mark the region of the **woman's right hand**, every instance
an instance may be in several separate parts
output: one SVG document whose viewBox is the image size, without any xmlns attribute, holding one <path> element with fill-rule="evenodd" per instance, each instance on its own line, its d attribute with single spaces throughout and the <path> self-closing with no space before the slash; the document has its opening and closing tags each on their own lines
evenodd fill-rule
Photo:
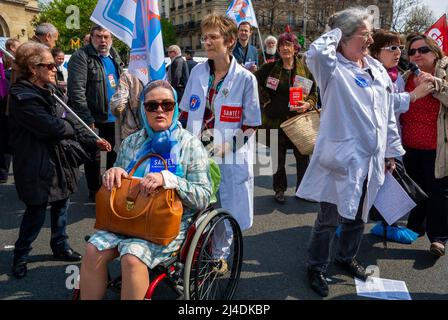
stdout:
<svg viewBox="0 0 448 320">
<path fill-rule="evenodd" d="M 118 167 L 113 167 L 109 169 L 103 174 L 103 185 L 110 191 L 115 185 L 118 189 L 119 188 L 121 187 L 121 178 L 124 177 L 128 177 L 128 173 L 122 168 Z"/>
<path fill-rule="evenodd" d="M 413 102 L 418 99 L 422 98 L 433 92 L 434 88 L 434 84 L 428 81 L 426 81 L 421 83 L 411 92 L 413 94 L 415 98 Z"/>
</svg>

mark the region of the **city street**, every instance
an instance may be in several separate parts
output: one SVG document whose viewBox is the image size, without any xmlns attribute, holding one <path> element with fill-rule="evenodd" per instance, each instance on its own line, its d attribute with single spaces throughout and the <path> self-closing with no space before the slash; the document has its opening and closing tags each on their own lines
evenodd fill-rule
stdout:
<svg viewBox="0 0 448 320">
<path fill-rule="evenodd" d="M 257 176 L 255 180 L 255 215 L 253 228 L 244 233 L 244 260 L 241 277 L 235 299 L 247 299 L 298 300 L 321 299 L 308 287 L 305 266 L 307 245 L 311 229 L 316 216 L 317 204 L 300 200 L 294 197 L 295 168 L 291 152 L 287 160 L 287 168 L 289 187 L 285 205 L 278 205 L 273 199 L 272 176 Z M 0 186 L 0 299 L 71 299 L 72 291 L 66 288 L 66 280 L 69 275 L 65 269 L 71 264 L 52 260 L 49 244 L 50 231 L 48 218 L 42 231 L 33 246 L 28 274 L 24 279 L 17 280 L 12 277 L 10 271 L 13 245 L 18 235 L 18 230 L 25 205 L 19 201 L 10 175 L 8 183 Z M 446 256 L 436 260 L 429 252 L 429 242 L 424 236 L 411 245 L 388 242 L 388 248 L 384 250 L 382 240 L 369 234 L 373 222 L 366 226 L 364 239 L 358 257 L 365 266 L 372 265 L 378 266 L 381 278 L 405 281 L 413 300 L 440 299 L 448 299 L 448 260 Z M 80 253 L 84 252 L 85 245 L 84 236 L 92 233 L 95 215 L 94 203 L 87 203 L 87 188 L 83 177 L 79 190 L 71 199 L 68 231 L 71 246 Z M 343 300 L 366 299 L 357 295 L 354 280 L 336 266 L 331 265 L 328 276 L 331 280 L 329 299 Z M 168 299 L 173 296 L 163 290 L 156 295 L 161 299 Z M 108 298 L 117 299 L 118 295 L 109 293 Z"/>
</svg>

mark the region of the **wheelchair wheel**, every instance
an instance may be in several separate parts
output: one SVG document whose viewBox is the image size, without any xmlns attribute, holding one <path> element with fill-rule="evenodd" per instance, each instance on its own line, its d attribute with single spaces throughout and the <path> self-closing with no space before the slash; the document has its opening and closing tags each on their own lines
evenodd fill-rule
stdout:
<svg viewBox="0 0 448 320">
<path fill-rule="evenodd" d="M 242 265 L 243 247 L 241 230 L 236 220 L 226 211 L 222 209 L 217 209 L 207 214 L 197 229 L 190 244 L 185 264 L 184 275 L 184 298 L 188 300 L 231 300 L 234 294 L 239 280 Z M 230 246 L 225 259 L 216 259 L 213 255 L 216 246 L 217 240 L 226 238 Z"/>
</svg>

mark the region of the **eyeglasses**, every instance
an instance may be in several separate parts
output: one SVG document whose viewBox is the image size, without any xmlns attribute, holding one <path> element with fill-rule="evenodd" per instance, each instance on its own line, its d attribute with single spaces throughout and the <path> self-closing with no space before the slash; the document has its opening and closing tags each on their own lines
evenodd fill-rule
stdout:
<svg viewBox="0 0 448 320">
<path fill-rule="evenodd" d="M 351 36 L 354 37 L 364 37 L 365 40 L 368 40 L 370 36 L 371 37 L 373 36 L 373 32 L 365 32 L 365 33 L 358 35 L 360 34 Z"/>
<path fill-rule="evenodd" d="M 158 110 L 159 106 L 161 106 L 164 112 L 169 112 L 173 110 L 175 106 L 175 102 L 170 100 L 165 100 L 161 101 L 148 101 L 144 102 L 144 107 L 146 111 L 151 112 L 155 112 Z"/>
<path fill-rule="evenodd" d="M 55 63 L 40 63 L 35 65 L 41 67 L 45 67 L 50 71 L 54 71 L 52 70 L 57 69 L 57 68 Z"/>
<path fill-rule="evenodd" d="M 208 34 L 201 36 L 200 41 L 201 43 L 205 43 L 207 40 L 214 41 L 219 40 L 217 39 L 221 38 L 221 35 L 215 34 Z"/>
<path fill-rule="evenodd" d="M 427 46 L 423 46 L 423 47 L 411 49 L 408 50 L 408 56 L 412 56 L 416 54 L 417 52 L 417 51 L 421 54 L 425 54 L 431 51 L 431 49 Z"/>
<path fill-rule="evenodd" d="M 403 51 L 405 47 L 404 45 L 391 45 L 393 46 L 389 46 L 381 48 L 382 50 L 386 50 L 391 52 L 396 51 L 398 50 Z"/>
</svg>

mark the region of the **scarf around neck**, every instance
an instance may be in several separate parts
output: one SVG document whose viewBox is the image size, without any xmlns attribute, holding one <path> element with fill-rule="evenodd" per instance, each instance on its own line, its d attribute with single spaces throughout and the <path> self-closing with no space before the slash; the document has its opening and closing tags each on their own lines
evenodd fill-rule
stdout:
<svg viewBox="0 0 448 320">
<path fill-rule="evenodd" d="M 179 162 L 179 154 L 178 136 L 181 126 L 178 121 L 179 111 L 177 100 L 177 92 L 172 88 L 174 100 L 176 101 L 171 124 L 169 128 L 163 131 L 155 131 L 151 128 L 147 119 L 146 113 L 143 102 L 144 102 L 144 97 L 145 87 L 142 91 L 140 99 L 140 112 L 147 138 L 134 157 L 125 170 L 129 173 L 138 161 L 150 153 L 154 153 L 163 157 L 167 162 L 169 171 L 178 176 L 183 177 L 184 173 L 181 165 Z M 137 177 L 143 177 L 149 173 L 159 172 L 166 169 L 165 168 L 158 158 L 151 158 L 144 161 L 137 169 L 133 175 Z"/>
<path fill-rule="evenodd" d="M 387 69 L 388 74 L 392 81 L 393 82 L 395 83 L 397 79 L 399 74 L 399 70 L 398 67 L 394 67 Z"/>
</svg>

